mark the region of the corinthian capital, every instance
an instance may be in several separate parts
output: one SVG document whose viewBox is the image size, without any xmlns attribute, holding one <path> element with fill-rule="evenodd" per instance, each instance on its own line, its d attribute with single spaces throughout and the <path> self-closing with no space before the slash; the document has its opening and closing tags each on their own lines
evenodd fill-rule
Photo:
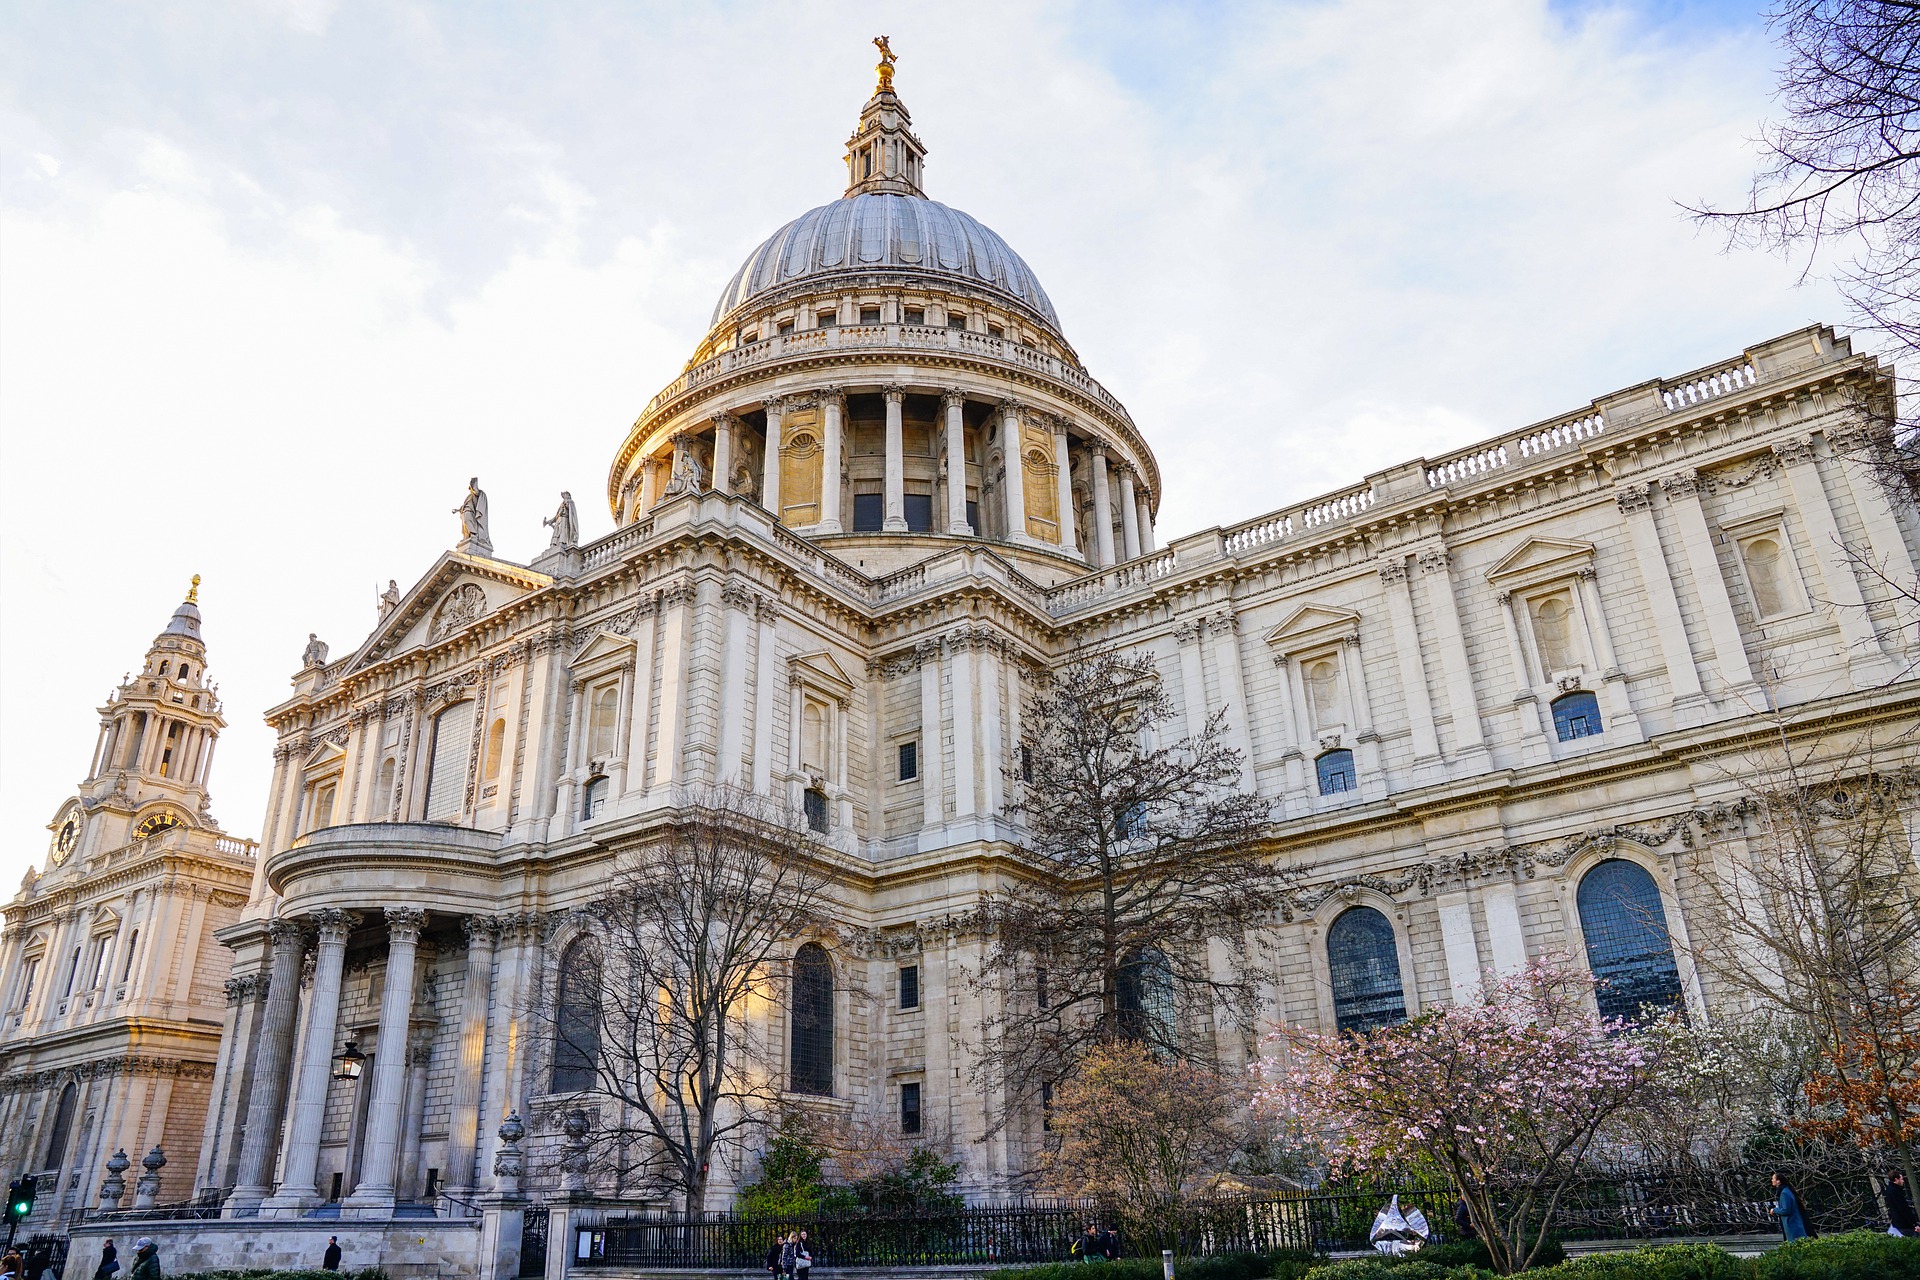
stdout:
<svg viewBox="0 0 1920 1280">
<path fill-rule="evenodd" d="M 423 909 L 408 907 L 386 907 L 383 912 L 389 928 L 390 942 L 413 942 L 417 940 L 427 921 L 427 912 Z"/>
<path fill-rule="evenodd" d="M 309 914 L 320 943 L 344 943 L 351 931 L 359 922 L 360 918 L 357 913 L 334 908 L 323 908 Z"/>
</svg>

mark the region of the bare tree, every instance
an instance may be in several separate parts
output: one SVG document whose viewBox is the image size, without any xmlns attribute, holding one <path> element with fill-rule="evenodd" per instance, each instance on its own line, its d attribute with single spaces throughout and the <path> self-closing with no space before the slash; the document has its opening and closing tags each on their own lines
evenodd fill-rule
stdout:
<svg viewBox="0 0 1920 1280">
<path fill-rule="evenodd" d="M 1108 653 L 1070 664 L 1028 702 L 1022 722 L 1021 766 L 1009 773 L 1017 798 L 1010 807 L 1026 824 L 1025 873 L 989 901 L 984 913 L 992 941 L 975 981 L 990 996 L 976 1073 L 1004 1097 L 1007 1114 L 1070 1075 L 1084 1051 L 1097 1044 L 1136 1039 L 1177 1058 L 1212 1058 L 1212 1028 L 1223 1020 L 1248 1027 L 1259 971 L 1243 947 L 1246 932 L 1274 907 L 1288 880 L 1262 854 L 1271 805 L 1241 789 L 1241 755 L 1225 743 L 1225 710 L 1214 713 L 1189 736 L 1164 743 L 1174 711 L 1150 656 L 1124 657 Z"/>
<path fill-rule="evenodd" d="M 590 1162 L 619 1180 L 650 1179 L 677 1194 L 690 1212 L 704 1210 L 714 1159 L 736 1150 L 768 1123 L 781 1088 L 780 1055 L 768 1037 L 766 1009 L 784 1001 L 787 986 L 783 950 L 820 924 L 831 878 L 825 853 L 798 816 L 739 788 L 721 786 L 692 795 L 660 837 L 626 856 L 590 911 L 591 932 L 540 1008 L 553 1037 L 555 1085 L 571 1084 L 583 1095 L 580 1105 L 593 1115 Z"/>
<path fill-rule="evenodd" d="M 1704 901 L 1689 917 L 1695 963 L 1786 1040 L 1803 1039 L 1811 1051 L 1787 1119 L 1804 1135 L 1845 1140 L 1900 1164 L 1912 1182 L 1920 1152 L 1920 874 L 1911 827 L 1920 798 L 1920 776 L 1911 765 L 1889 765 L 1868 734 L 1837 743 L 1835 727 L 1802 737 L 1789 713 L 1782 713 L 1742 763 L 1743 818 L 1751 832 L 1742 853 L 1714 860 L 1715 845 L 1703 846 L 1697 891 Z"/>
</svg>

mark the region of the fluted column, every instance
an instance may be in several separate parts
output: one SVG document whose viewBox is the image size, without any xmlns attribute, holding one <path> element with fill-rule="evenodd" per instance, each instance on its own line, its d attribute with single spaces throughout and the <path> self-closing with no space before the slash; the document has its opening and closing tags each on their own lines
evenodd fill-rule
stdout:
<svg viewBox="0 0 1920 1280">
<path fill-rule="evenodd" d="M 967 517 L 966 500 L 966 462 L 964 436 L 964 393 L 957 389 L 951 389 L 944 394 L 942 399 L 945 427 L 945 454 L 947 469 L 947 506 L 948 532 L 955 535 L 972 536 L 974 531 Z"/>
<path fill-rule="evenodd" d="M 348 936 L 360 917 L 337 909 L 325 909 L 312 913 L 317 942 L 309 1006 L 309 1018 L 294 1090 L 285 1166 L 279 1190 L 261 1206 L 265 1216 L 294 1218 L 323 1200 L 316 1183 L 317 1161 L 336 1034 L 344 958 Z"/>
<path fill-rule="evenodd" d="M 899 386 L 886 386 L 883 390 L 885 405 L 884 509 L 883 532 L 905 532 L 908 526 L 904 514 L 904 450 L 902 412 L 905 389 Z"/>
<path fill-rule="evenodd" d="M 820 533 L 839 533 L 843 531 L 842 514 L 843 421 L 845 408 L 845 396 L 838 388 L 828 387 L 821 392 L 823 452 L 820 493 L 821 497 L 819 528 Z"/>
<path fill-rule="evenodd" d="M 1112 511 L 1105 446 L 1096 442 L 1089 446 L 1092 469 L 1094 540 L 1097 557 L 1097 566 L 1103 568 L 1112 566 L 1115 562 L 1115 550 L 1112 533 Z"/>
<path fill-rule="evenodd" d="M 1002 489 L 1005 505 L 1005 523 L 1008 541 L 1031 542 L 1026 520 L 1023 453 L 1021 442 L 1021 409 L 1015 400 L 1002 400 L 999 405 L 1002 418 L 1001 438 L 1004 478 Z"/>
<path fill-rule="evenodd" d="M 1150 496 L 1144 488 L 1136 488 L 1136 500 L 1138 508 L 1137 517 L 1141 554 L 1150 554 L 1156 549 L 1154 540 Z"/>
<path fill-rule="evenodd" d="M 1119 497 L 1125 558 L 1130 561 L 1141 555 L 1141 546 L 1132 470 L 1130 466 L 1123 465 L 1119 469 Z"/>
<path fill-rule="evenodd" d="M 650 511 L 657 501 L 658 495 L 658 458 L 648 457 L 642 460 L 640 468 L 640 490 L 638 515 L 643 515 Z"/>
<path fill-rule="evenodd" d="M 781 515 L 780 469 L 785 400 L 777 397 L 765 402 L 766 427 L 761 502 L 766 511 L 777 521 Z"/>
<path fill-rule="evenodd" d="M 711 419 L 714 429 L 713 470 L 710 487 L 713 491 L 725 494 L 732 492 L 732 461 L 734 449 L 735 420 L 732 414 L 723 412 L 714 414 Z"/>
<path fill-rule="evenodd" d="M 269 992 L 259 1031 L 260 1041 L 249 1101 L 237 1185 L 225 1204 L 225 1216 L 243 1216 L 255 1212 L 272 1189 L 273 1161 L 277 1152 L 288 1089 L 288 1079 L 305 941 L 304 931 L 290 920 L 274 920 L 268 926 L 271 948 Z"/>
<path fill-rule="evenodd" d="M 379 1022 L 379 1033 L 360 1182 L 343 1204 L 345 1215 L 362 1218 L 390 1218 L 395 1201 L 395 1176 L 406 1090 L 408 1036 L 415 984 L 415 964 L 419 936 L 426 922 L 426 911 L 417 908 L 389 907 L 384 912 L 389 928 L 389 956 Z"/>
<path fill-rule="evenodd" d="M 1059 515 L 1058 524 L 1061 550 L 1069 554 L 1079 554 L 1072 486 L 1069 440 L 1067 424 L 1064 419 L 1056 419 L 1053 432 L 1056 478 L 1056 503 Z"/>
<path fill-rule="evenodd" d="M 500 934 L 500 922 L 497 918 L 469 916 L 462 923 L 468 941 L 467 962 L 462 995 L 460 1036 L 457 1048 L 448 1125 L 446 1183 L 450 1194 L 464 1197 L 472 1192 L 479 1123 L 479 1108 L 487 1035 L 487 1023 L 494 958 Z"/>
</svg>

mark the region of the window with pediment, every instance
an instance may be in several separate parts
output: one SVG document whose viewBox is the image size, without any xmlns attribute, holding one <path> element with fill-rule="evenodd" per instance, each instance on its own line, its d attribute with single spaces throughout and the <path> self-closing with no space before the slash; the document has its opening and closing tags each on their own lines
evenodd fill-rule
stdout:
<svg viewBox="0 0 1920 1280">
<path fill-rule="evenodd" d="M 607 683 L 589 691 L 589 718 L 587 756 L 590 760 L 605 761 L 614 754 L 618 711 L 619 689 L 616 683 Z"/>
</svg>

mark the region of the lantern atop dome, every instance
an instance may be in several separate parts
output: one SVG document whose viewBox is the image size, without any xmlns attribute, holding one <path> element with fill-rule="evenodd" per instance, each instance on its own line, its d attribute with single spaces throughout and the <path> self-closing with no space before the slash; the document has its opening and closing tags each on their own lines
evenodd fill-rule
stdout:
<svg viewBox="0 0 1920 1280">
<path fill-rule="evenodd" d="M 873 40 L 881 52 L 877 89 L 864 108 L 857 126 L 846 145 L 849 184 L 844 194 L 848 197 L 871 193 L 925 196 L 921 184 L 926 148 L 911 131 L 911 116 L 893 89 L 893 70 L 896 59 L 886 36 Z"/>
</svg>

